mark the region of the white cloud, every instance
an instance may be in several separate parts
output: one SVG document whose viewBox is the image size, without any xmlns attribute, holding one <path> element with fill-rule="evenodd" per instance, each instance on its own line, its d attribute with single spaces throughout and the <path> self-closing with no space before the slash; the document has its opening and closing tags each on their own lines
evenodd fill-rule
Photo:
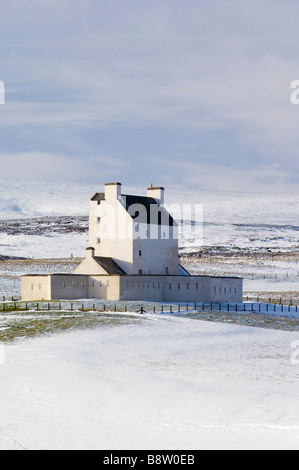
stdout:
<svg viewBox="0 0 299 470">
<path fill-rule="evenodd" d="M 11 0 L 0 19 L 0 25 L 9 45 L 0 62 L 6 89 L 6 105 L 1 108 L 0 118 L 2 145 L 9 148 L 8 154 L 17 155 L 20 163 L 27 161 L 21 168 L 27 173 L 30 164 L 32 173 L 43 175 L 42 161 L 48 162 L 48 171 L 59 174 L 64 165 L 76 174 L 88 164 L 91 170 L 102 163 L 106 171 L 123 167 L 124 160 L 137 170 L 138 162 L 120 146 L 114 154 L 91 143 L 84 134 L 92 129 L 107 130 L 108 138 L 117 142 L 117 130 L 159 128 L 162 136 L 165 129 L 174 129 L 177 137 L 184 134 L 186 130 L 204 142 L 208 153 L 223 154 L 222 146 L 210 148 L 210 131 L 219 132 L 238 143 L 239 156 L 226 152 L 220 166 L 216 167 L 212 163 L 205 167 L 198 156 L 198 165 L 212 184 L 215 174 L 225 174 L 227 178 L 241 180 L 242 164 L 253 181 L 271 169 L 280 168 L 279 181 L 286 180 L 299 170 L 297 162 L 299 108 L 290 104 L 290 82 L 298 78 L 297 21 L 299 6 L 295 1 L 257 0 L 247 3 L 231 0 L 208 2 L 169 0 L 145 2 L 112 0 L 108 2 L 97 0 L 31 1 L 35 8 L 28 8 L 29 0 Z M 53 139 L 73 143 L 73 136 L 83 135 L 80 142 L 83 157 L 75 160 L 64 155 L 65 149 L 54 154 L 49 152 L 46 137 L 42 153 L 20 153 L 24 134 L 32 133 L 31 149 L 35 149 L 34 132 L 36 128 L 45 130 L 50 143 Z M 12 149 L 12 142 L 7 142 L 6 128 L 10 128 L 19 134 L 17 150 Z M 184 147 L 189 143 L 184 141 L 180 151 L 190 169 L 197 164 L 187 158 Z M 140 144 L 139 157 L 148 157 L 146 146 Z M 169 171 L 178 171 L 178 167 L 169 162 Z M 86 137 L 86 153 L 82 144 Z M 249 161 L 250 150 L 254 157 Z M 165 155 L 165 164 L 170 155 Z"/>
<path fill-rule="evenodd" d="M 290 176 L 288 172 L 277 164 L 262 165 L 247 169 L 232 167 L 222 164 L 215 165 L 207 163 L 196 163 L 183 160 L 157 160 L 155 164 L 160 165 L 160 173 L 162 176 L 162 181 L 170 185 L 175 185 L 192 186 L 201 189 L 225 191 L 255 192 L 264 193 L 292 193 L 296 194 L 299 193 L 299 181 L 290 182 Z M 179 178 L 170 178 L 169 175 L 163 176 L 166 167 L 175 168 L 175 174 L 179 174 Z"/>
<path fill-rule="evenodd" d="M 1 177 L 29 179 L 42 179 L 49 180 L 56 179 L 64 181 L 69 180 L 85 180 L 95 178 L 95 174 L 99 174 L 99 180 L 109 178 L 113 178 L 115 174 L 119 174 L 121 168 L 126 165 L 122 161 L 115 159 L 110 159 L 107 157 L 91 157 L 76 158 L 61 154 L 55 154 L 31 151 L 12 154 L 0 154 L 1 172 Z"/>
</svg>

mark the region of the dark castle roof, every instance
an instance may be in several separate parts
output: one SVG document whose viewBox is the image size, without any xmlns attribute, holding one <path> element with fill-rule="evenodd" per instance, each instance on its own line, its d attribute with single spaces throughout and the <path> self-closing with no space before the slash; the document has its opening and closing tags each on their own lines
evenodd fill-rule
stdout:
<svg viewBox="0 0 299 470">
<path fill-rule="evenodd" d="M 93 197 L 90 199 L 93 201 L 97 201 L 98 203 L 98 204 L 103 200 L 105 200 L 105 193 L 95 193 Z"/>
<path fill-rule="evenodd" d="M 116 274 L 120 275 L 124 275 L 126 274 L 124 270 L 110 257 L 99 257 L 97 256 L 93 259 L 110 275 Z"/>
<path fill-rule="evenodd" d="M 174 226 L 175 224 L 174 220 L 171 215 L 167 212 L 165 208 L 158 205 L 155 199 L 151 197 L 131 195 L 127 195 L 121 194 L 122 198 L 125 204 L 126 210 L 133 219 L 138 218 L 137 222 L 151 224 L 155 225 Z M 97 193 L 90 199 L 93 201 L 97 201 L 98 204 L 105 200 L 105 193 Z"/>
<path fill-rule="evenodd" d="M 121 195 L 126 205 L 126 209 L 132 218 L 133 219 L 138 218 L 138 222 L 157 225 L 174 226 L 174 221 L 171 215 L 167 212 L 165 208 L 158 205 L 155 199 L 151 197 L 140 196 L 130 195 Z"/>
</svg>

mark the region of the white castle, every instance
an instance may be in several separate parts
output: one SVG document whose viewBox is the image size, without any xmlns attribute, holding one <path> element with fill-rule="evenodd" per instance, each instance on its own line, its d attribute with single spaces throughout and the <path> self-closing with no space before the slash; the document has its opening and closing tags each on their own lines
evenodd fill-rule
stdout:
<svg viewBox="0 0 299 470">
<path fill-rule="evenodd" d="M 151 186 L 147 191 L 147 196 L 126 195 L 122 193 L 122 185 L 118 183 L 106 183 L 104 192 L 97 193 L 90 199 L 89 230 L 89 245 L 86 251 L 86 256 L 72 274 L 22 275 L 21 290 L 22 300 L 54 300 L 91 298 L 113 300 L 144 300 L 178 302 L 194 302 L 198 301 L 215 302 L 242 302 L 242 279 L 234 277 L 191 275 L 180 265 L 178 251 L 178 227 L 176 222 L 164 207 L 164 188 Z"/>
</svg>

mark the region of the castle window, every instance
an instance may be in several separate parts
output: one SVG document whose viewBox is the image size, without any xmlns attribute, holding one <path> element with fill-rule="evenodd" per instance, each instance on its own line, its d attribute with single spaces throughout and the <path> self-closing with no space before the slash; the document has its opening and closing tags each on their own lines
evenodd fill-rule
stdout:
<svg viewBox="0 0 299 470">
<path fill-rule="evenodd" d="M 32 282 L 31 284 L 31 290 L 35 289 L 34 288 L 34 284 Z"/>
<path fill-rule="evenodd" d="M 237 293 L 237 289 L 235 287 L 234 291 L 235 295 Z"/>
<path fill-rule="evenodd" d="M 224 288 L 224 294 L 226 294 L 226 288 Z"/>
<path fill-rule="evenodd" d="M 198 283 L 195 284 L 196 289 L 198 289 Z"/>
<path fill-rule="evenodd" d="M 99 224 L 101 220 L 101 218 L 99 217 L 97 217 L 97 223 Z"/>
<path fill-rule="evenodd" d="M 221 295 L 221 287 L 219 287 L 219 292 Z"/>
<path fill-rule="evenodd" d="M 139 275 L 142 275 L 142 269 L 139 269 Z"/>
<path fill-rule="evenodd" d="M 142 251 L 140 249 L 139 251 L 139 256 L 143 255 L 142 254 Z"/>
<path fill-rule="evenodd" d="M 180 283 L 178 283 L 178 289 L 180 289 Z"/>
<path fill-rule="evenodd" d="M 66 282 L 64 280 L 62 283 L 63 287 L 66 287 Z"/>
<path fill-rule="evenodd" d="M 216 295 L 217 290 L 216 286 L 215 288 L 214 286 L 214 292 Z"/>
<path fill-rule="evenodd" d="M 169 289 L 173 288 L 172 287 L 171 283 L 169 283 Z"/>
<path fill-rule="evenodd" d="M 230 287 L 229 289 L 229 293 L 231 294 L 232 293 L 232 289 Z"/>
<path fill-rule="evenodd" d="M 99 237 L 97 239 L 97 243 L 98 245 L 101 241 Z"/>
<path fill-rule="evenodd" d="M 189 283 L 187 283 L 187 289 L 189 289 Z"/>
</svg>

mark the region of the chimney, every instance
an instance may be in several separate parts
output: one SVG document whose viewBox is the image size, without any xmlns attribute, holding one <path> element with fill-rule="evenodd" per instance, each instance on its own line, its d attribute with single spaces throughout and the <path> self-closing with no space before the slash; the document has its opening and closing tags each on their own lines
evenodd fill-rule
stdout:
<svg viewBox="0 0 299 470">
<path fill-rule="evenodd" d="M 91 257 L 94 258 L 95 254 L 95 249 L 92 247 L 88 247 L 86 250 L 86 255 L 87 257 Z"/>
<path fill-rule="evenodd" d="M 121 183 L 117 182 L 118 183 L 106 183 L 105 186 L 105 198 L 107 201 L 113 199 L 119 199 L 121 195 L 121 190 L 122 186 Z"/>
<path fill-rule="evenodd" d="M 152 182 L 151 185 L 147 190 L 147 197 L 151 197 L 154 198 L 159 205 L 163 205 L 164 203 L 164 191 L 165 191 L 164 187 L 153 187 Z"/>
</svg>

